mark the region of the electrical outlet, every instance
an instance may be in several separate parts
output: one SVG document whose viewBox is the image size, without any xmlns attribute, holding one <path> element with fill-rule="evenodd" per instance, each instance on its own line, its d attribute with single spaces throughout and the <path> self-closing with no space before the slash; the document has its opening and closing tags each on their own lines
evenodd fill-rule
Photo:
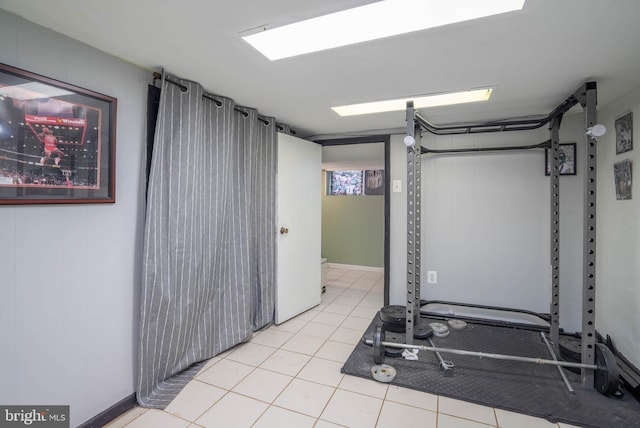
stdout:
<svg viewBox="0 0 640 428">
<path fill-rule="evenodd" d="M 437 271 L 427 271 L 427 283 L 432 284 L 437 284 Z"/>
</svg>

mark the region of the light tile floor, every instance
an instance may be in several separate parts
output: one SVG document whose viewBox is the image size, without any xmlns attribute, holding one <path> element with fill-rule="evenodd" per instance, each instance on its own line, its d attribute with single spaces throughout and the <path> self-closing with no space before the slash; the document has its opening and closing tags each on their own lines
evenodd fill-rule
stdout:
<svg viewBox="0 0 640 428">
<path fill-rule="evenodd" d="M 552 424 L 545 420 L 377 382 L 372 380 L 344 375 L 339 371 L 375 314 L 383 304 L 383 285 L 382 272 L 329 268 L 328 285 L 320 305 L 278 326 L 272 326 L 253 335 L 252 339 L 210 360 L 197 376 L 164 411 L 135 408 L 106 426 L 110 428 L 178 428 L 195 427 L 270 428 L 389 427 L 414 426 L 424 428 L 570 428 L 564 424 Z"/>
</svg>

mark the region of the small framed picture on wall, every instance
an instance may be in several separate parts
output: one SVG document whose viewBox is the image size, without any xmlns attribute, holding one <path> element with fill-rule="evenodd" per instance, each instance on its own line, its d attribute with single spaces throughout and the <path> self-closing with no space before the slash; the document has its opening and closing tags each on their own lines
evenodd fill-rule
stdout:
<svg viewBox="0 0 640 428">
<path fill-rule="evenodd" d="M 615 120 L 616 142 L 616 154 L 620 154 L 633 150 L 633 125 L 632 114 L 631 112 Z"/>
<path fill-rule="evenodd" d="M 559 162 L 560 160 L 559 171 L 559 175 L 576 175 L 576 143 L 565 143 L 563 144 L 559 144 Z M 549 155 L 549 149 L 545 149 L 545 175 L 550 175 L 551 167 L 551 158 Z"/>
<path fill-rule="evenodd" d="M 384 195 L 385 189 L 385 179 L 384 170 L 365 170 L 365 174 L 364 195 Z"/>
<path fill-rule="evenodd" d="M 616 197 L 617 200 L 632 200 L 632 162 L 628 159 L 614 164 L 614 173 Z"/>
</svg>

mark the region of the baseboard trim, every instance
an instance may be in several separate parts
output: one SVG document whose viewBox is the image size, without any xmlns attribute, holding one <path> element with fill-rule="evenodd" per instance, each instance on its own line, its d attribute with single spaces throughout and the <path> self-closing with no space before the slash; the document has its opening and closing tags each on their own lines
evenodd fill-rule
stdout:
<svg viewBox="0 0 640 428">
<path fill-rule="evenodd" d="M 327 266 L 330 268 L 350 270 L 359 270 L 377 272 L 384 272 L 384 268 L 382 267 L 373 267 L 367 266 L 353 265 L 334 263 L 327 263 Z"/>
<path fill-rule="evenodd" d="M 134 393 L 127 397 L 79 426 L 78 428 L 101 428 L 105 425 L 114 420 L 123 414 L 137 406 L 136 394 Z"/>
</svg>

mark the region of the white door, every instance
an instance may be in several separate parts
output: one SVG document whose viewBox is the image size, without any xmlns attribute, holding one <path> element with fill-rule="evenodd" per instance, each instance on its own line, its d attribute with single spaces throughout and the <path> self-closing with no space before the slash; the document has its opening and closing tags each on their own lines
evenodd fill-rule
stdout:
<svg viewBox="0 0 640 428">
<path fill-rule="evenodd" d="M 277 214 L 277 231 L 278 237 L 276 298 L 275 307 L 275 323 L 279 324 L 319 304 L 321 300 L 321 164 L 322 149 L 319 144 L 284 134 L 278 133 Z"/>
</svg>

